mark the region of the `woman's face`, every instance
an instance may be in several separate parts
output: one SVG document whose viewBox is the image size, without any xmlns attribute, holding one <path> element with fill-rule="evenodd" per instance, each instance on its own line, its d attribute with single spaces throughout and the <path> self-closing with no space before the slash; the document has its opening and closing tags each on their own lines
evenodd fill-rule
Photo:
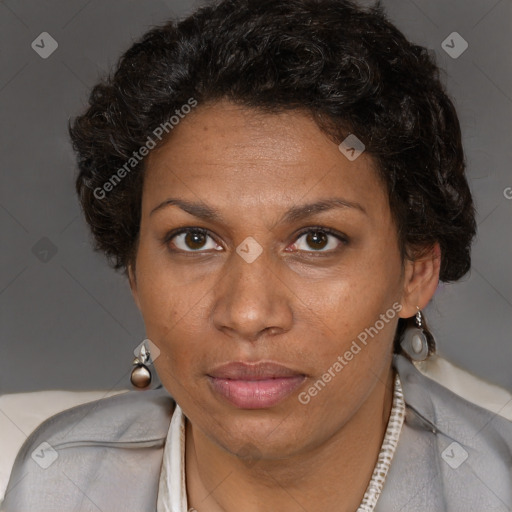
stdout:
<svg viewBox="0 0 512 512">
<path fill-rule="evenodd" d="M 167 142 L 149 155 L 143 190 L 141 224 L 135 274 L 130 276 L 134 296 L 144 318 L 148 338 L 161 350 L 155 364 L 163 385 L 178 402 L 191 423 L 215 443 L 232 453 L 251 450 L 267 458 L 291 455 L 321 445 L 353 417 L 377 387 L 389 383 L 393 336 L 399 316 L 411 316 L 411 311 L 398 313 L 404 294 L 404 279 L 396 233 L 385 189 L 365 152 L 351 162 L 319 129 L 304 113 L 266 114 L 225 102 L 199 107 L 176 126 Z M 262 361 L 285 366 L 288 371 L 269 366 L 253 366 Z M 248 363 L 225 370 L 220 367 L 229 362 Z M 191 233 L 172 234 L 187 227 Z"/>
</svg>

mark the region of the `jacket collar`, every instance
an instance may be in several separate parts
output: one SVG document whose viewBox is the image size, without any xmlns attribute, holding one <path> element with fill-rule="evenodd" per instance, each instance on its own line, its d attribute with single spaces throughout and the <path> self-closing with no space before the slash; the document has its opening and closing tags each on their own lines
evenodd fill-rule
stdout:
<svg viewBox="0 0 512 512">
<path fill-rule="evenodd" d="M 414 365 L 408 358 L 401 354 L 395 354 L 393 357 L 393 365 L 399 374 L 403 390 L 404 400 L 408 409 L 407 421 L 415 426 L 421 427 L 433 433 L 437 433 L 439 429 L 435 406 L 432 398 L 431 385 L 439 386 L 438 384 L 424 376 Z"/>
</svg>

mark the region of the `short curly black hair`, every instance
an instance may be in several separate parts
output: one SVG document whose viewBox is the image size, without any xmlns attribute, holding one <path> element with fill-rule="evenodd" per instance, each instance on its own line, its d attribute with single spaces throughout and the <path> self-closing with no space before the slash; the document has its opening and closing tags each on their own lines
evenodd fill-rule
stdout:
<svg viewBox="0 0 512 512">
<path fill-rule="evenodd" d="M 466 178 L 460 127 L 455 109 L 441 82 L 433 53 L 410 42 L 388 19 L 380 2 L 366 9 L 349 0 L 222 0 L 202 7 L 184 20 L 168 22 L 147 32 L 121 56 L 115 71 L 92 89 L 86 112 L 70 122 L 69 130 L 80 168 L 76 186 L 85 215 L 95 240 L 95 248 L 104 252 L 114 267 L 125 271 L 134 261 L 139 229 L 141 198 L 145 159 L 139 159 L 128 173 L 126 164 L 147 141 L 149 136 L 192 99 L 200 105 L 226 99 L 236 104 L 272 113 L 298 109 L 311 115 L 321 130 L 338 144 L 351 132 L 365 144 L 367 153 L 373 157 L 388 193 L 391 211 L 396 224 L 402 257 L 414 258 L 438 241 L 442 250 L 440 280 L 448 282 L 460 279 L 470 269 L 470 248 L 476 229 L 474 205 Z M 123 179 L 106 188 L 105 184 L 124 166 Z"/>
</svg>

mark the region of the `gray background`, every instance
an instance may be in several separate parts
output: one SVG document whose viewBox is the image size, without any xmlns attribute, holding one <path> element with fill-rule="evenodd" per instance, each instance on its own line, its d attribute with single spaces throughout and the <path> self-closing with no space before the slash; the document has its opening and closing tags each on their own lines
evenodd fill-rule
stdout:
<svg viewBox="0 0 512 512">
<path fill-rule="evenodd" d="M 67 120 L 81 111 L 91 86 L 109 69 L 137 36 L 170 17 L 190 12 L 199 3 L 173 0 L 117 1 L 7 0 L 0 2 L 0 108 L 2 114 L 0 164 L 1 171 L 0 224 L 3 242 L 0 271 L 0 394 L 41 389 L 127 389 L 133 350 L 145 336 L 141 315 L 133 304 L 126 279 L 109 268 L 102 256 L 93 252 L 74 192 L 75 165 L 67 134 Z M 507 199 L 506 188 L 512 186 L 512 56 L 512 0 L 386 0 L 384 4 L 391 19 L 411 40 L 435 50 L 446 84 L 456 104 L 462 124 L 470 183 L 478 209 L 479 234 L 473 250 L 473 270 L 458 284 L 440 286 L 426 313 L 437 339 L 440 354 L 480 376 L 512 390 L 512 316 L 511 227 L 512 199 Z M 58 43 L 58 49 L 45 60 L 31 48 L 31 43 L 43 32 L 48 32 Z M 467 50 L 455 60 L 440 45 L 455 30 L 470 44 Z"/>
</svg>

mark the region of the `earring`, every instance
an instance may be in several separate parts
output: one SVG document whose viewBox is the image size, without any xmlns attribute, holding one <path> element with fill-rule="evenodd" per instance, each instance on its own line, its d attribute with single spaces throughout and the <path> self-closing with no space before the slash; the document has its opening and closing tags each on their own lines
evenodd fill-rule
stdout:
<svg viewBox="0 0 512 512">
<path fill-rule="evenodd" d="M 133 368 L 130 377 L 131 384 L 138 389 L 144 389 L 148 388 L 152 380 L 152 374 L 146 364 L 150 362 L 151 358 L 149 349 L 144 342 L 139 349 L 139 356 L 134 359 L 133 364 Z"/>
<path fill-rule="evenodd" d="M 415 316 L 415 321 L 416 327 L 406 327 L 401 344 L 402 350 L 412 359 L 416 361 L 423 361 L 429 357 L 429 344 L 424 330 L 422 326 L 422 315 L 418 305 L 417 308 L 418 310 Z"/>
</svg>

